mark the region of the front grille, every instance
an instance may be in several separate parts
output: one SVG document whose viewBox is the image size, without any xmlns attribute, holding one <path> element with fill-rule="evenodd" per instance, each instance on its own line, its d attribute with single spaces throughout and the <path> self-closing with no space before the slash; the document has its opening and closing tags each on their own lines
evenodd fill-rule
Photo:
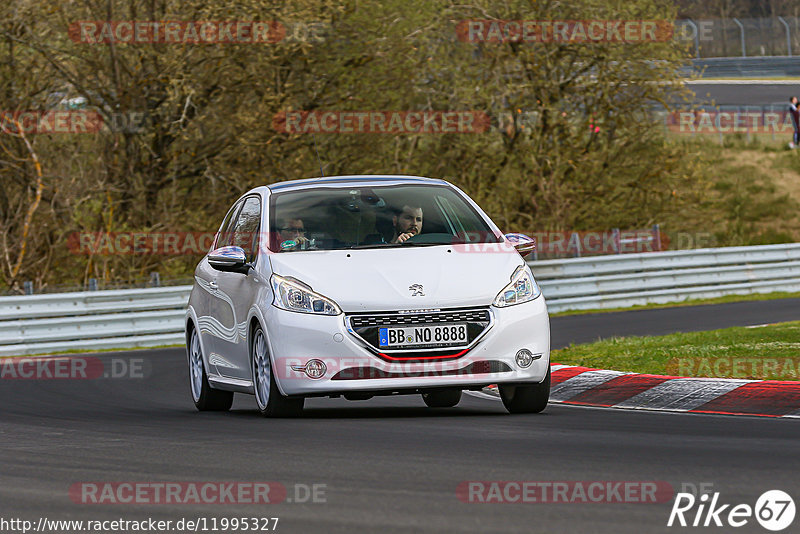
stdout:
<svg viewBox="0 0 800 534">
<path fill-rule="evenodd" d="M 435 312 L 377 313 L 351 314 L 346 317 L 350 330 L 366 344 L 377 355 L 387 361 L 402 361 L 406 362 L 417 361 L 457 359 L 464 355 L 490 326 L 492 319 L 489 308 L 477 309 L 454 309 Z M 467 342 L 461 345 L 453 346 L 444 343 L 427 347 L 381 348 L 378 342 L 378 328 L 387 326 L 412 327 L 417 324 L 438 324 L 465 323 L 467 327 Z"/>
<path fill-rule="evenodd" d="M 353 315 L 349 316 L 350 323 L 351 327 L 355 329 L 374 326 L 397 326 L 421 324 L 436 323 L 471 322 L 489 322 L 489 311 L 485 309 L 479 310 L 471 310 L 436 312 L 416 314 L 393 314 L 371 315 Z"/>
</svg>

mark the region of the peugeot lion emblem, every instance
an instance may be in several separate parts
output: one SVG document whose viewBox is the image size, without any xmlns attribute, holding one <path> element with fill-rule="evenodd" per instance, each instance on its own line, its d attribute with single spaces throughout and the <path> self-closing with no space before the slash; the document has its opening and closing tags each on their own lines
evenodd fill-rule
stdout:
<svg viewBox="0 0 800 534">
<path fill-rule="evenodd" d="M 424 292 L 423 291 L 423 286 L 420 284 L 412 284 L 409 288 L 409 289 L 412 293 L 411 297 L 421 296 L 425 296 Z"/>
</svg>

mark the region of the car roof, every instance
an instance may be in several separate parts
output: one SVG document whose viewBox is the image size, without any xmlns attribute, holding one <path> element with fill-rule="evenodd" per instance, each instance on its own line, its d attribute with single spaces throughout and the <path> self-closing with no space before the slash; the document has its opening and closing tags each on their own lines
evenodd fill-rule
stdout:
<svg viewBox="0 0 800 534">
<path fill-rule="evenodd" d="M 290 190 L 300 188 L 325 186 L 344 187 L 351 186 L 356 187 L 358 186 L 363 187 L 383 185 L 424 184 L 449 185 L 447 181 L 440 179 L 436 179 L 416 176 L 398 175 L 347 175 L 345 176 L 334 176 L 295 180 L 280 182 L 268 185 L 267 188 L 273 192 Z"/>
</svg>

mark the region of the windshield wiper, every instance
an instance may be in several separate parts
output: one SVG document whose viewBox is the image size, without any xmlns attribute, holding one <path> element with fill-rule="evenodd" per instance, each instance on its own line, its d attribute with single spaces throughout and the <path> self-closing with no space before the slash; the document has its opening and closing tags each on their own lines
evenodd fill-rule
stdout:
<svg viewBox="0 0 800 534">
<path fill-rule="evenodd" d="M 345 249 L 352 250 L 360 249 L 381 248 L 393 248 L 398 247 L 403 245 L 399 243 L 376 243 L 374 244 L 353 245 Z"/>
<path fill-rule="evenodd" d="M 381 243 L 358 245 L 354 245 L 347 248 L 353 250 L 359 249 L 382 248 L 397 248 L 404 247 L 425 246 L 429 246 L 442 245 L 442 243 L 435 243 L 406 242 L 402 243 Z"/>
</svg>

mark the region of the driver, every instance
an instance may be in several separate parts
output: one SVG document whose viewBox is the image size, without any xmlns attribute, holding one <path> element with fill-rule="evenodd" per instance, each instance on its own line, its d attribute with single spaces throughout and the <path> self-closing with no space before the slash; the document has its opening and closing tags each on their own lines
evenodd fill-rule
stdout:
<svg viewBox="0 0 800 534">
<path fill-rule="evenodd" d="M 423 221 L 423 211 L 421 207 L 409 205 L 404 205 L 402 209 L 398 213 L 393 216 L 394 236 L 390 243 L 402 243 L 412 237 L 421 233 Z"/>
</svg>

